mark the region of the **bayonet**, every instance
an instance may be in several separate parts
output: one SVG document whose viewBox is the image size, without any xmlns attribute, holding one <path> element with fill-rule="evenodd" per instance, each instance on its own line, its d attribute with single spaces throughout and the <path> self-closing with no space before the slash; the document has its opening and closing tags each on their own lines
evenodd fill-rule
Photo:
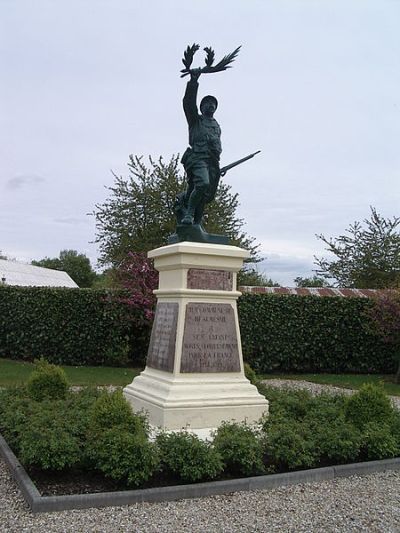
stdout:
<svg viewBox="0 0 400 533">
<path fill-rule="evenodd" d="M 242 163 L 252 158 L 257 154 L 261 152 L 261 150 L 259 150 L 247 156 L 232 163 L 225 166 L 220 169 L 220 176 L 225 176 L 225 175 L 229 170 Z"/>
</svg>

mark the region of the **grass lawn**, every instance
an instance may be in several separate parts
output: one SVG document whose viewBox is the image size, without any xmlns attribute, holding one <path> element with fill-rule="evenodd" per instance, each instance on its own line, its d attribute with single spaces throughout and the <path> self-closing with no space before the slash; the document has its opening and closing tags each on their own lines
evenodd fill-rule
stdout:
<svg viewBox="0 0 400 533">
<path fill-rule="evenodd" d="M 66 373 L 69 380 L 72 385 L 109 385 L 124 386 L 130 383 L 136 375 L 140 373 L 142 369 L 138 368 L 99 367 L 88 367 L 62 366 Z M 25 383 L 30 374 L 34 368 L 33 363 L 22 362 L 0 358 L 0 386 L 10 386 Z"/>
<path fill-rule="evenodd" d="M 321 384 L 327 384 L 339 387 L 355 389 L 359 389 L 364 383 L 376 383 L 383 382 L 384 389 L 388 395 L 393 395 L 400 396 L 400 385 L 394 383 L 394 375 L 356 374 L 265 374 L 258 376 L 262 379 L 283 379 L 304 380 Z"/>
<path fill-rule="evenodd" d="M 400 385 L 393 383 L 394 375 L 347 374 L 263 374 L 258 376 L 261 379 L 283 379 L 304 380 L 316 383 L 327 384 L 340 387 L 356 389 L 360 388 L 363 383 L 374 383 L 383 382 L 385 391 L 390 395 L 400 396 Z M 87 367 L 63 366 L 69 380 L 72 385 L 109 385 L 124 386 L 130 383 L 136 375 L 140 374 L 141 368 L 97 367 Z M 5 359 L 0 358 L 0 386 L 9 386 L 24 383 L 35 366 L 31 363 L 23 362 Z"/>
</svg>

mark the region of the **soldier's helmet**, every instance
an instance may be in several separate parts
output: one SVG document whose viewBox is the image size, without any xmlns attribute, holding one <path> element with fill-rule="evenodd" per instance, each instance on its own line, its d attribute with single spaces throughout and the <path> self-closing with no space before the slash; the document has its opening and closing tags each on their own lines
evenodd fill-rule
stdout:
<svg viewBox="0 0 400 533">
<path fill-rule="evenodd" d="M 212 101 L 215 105 L 216 110 L 218 106 L 218 102 L 217 100 L 214 96 L 210 95 L 207 95 L 201 100 L 200 105 L 200 110 L 201 112 L 203 105 L 208 101 Z"/>
</svg>

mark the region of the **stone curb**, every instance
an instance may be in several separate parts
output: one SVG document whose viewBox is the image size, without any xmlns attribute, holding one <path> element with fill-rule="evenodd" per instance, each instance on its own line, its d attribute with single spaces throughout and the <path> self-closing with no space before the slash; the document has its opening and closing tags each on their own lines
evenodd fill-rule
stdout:
<svg viewBox="0 0 400 533">
<path fill-rule="evenodd" d="M 301 483 L 322 481 L 354 475 L 364 475 L 387 470 L 400 470 L 400 457 L 398 458 L 334 466 L 291 472 L 229 480 L 168 487 L 77 495 L 53 496 L 41 496 L 34 484 L 2 436 L 0 434 L 0 454 L 4 459 L 10 470 L 12 476 L 16 482 L 33 513 L 60 511 L 74 509 L 85 509 L 93 507 L 118 506 L 146 502 L 159 502 L 219 495 L 233 492 L 269 489 Z"/>
</svg>

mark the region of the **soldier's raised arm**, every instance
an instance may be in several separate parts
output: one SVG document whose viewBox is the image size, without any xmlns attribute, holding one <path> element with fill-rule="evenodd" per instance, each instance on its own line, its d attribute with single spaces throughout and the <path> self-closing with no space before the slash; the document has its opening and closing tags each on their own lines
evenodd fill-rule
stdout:
<svg viewBox="0 0 400 533">
<path fill-rule="evenodd" d="M 186 118 L 189 125 L 193 124 L 198 118 L 197 98 L 198 86 L 198 79 L 201 73 L 201 69 L 196 69 L 190 70 L 190 79 L 187 84 L 185 94 L 183 100 L 183 106 Z"/>
</svg>

